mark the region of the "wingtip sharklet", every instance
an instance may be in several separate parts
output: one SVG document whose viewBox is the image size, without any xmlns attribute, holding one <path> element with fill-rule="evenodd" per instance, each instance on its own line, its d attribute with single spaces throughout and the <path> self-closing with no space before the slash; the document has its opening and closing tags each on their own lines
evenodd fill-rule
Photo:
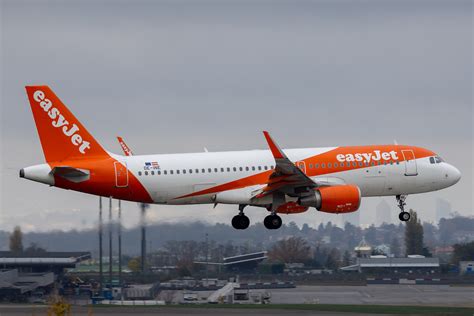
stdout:
<svg viewBox="0 0 474 316">
<path fill-rule="evenodd" d="M 268 132 L 269 131 L 263 131 L 263 133 L 265 137 L 271 151 L 275 159 L 279 159 L 284 158 L 286 157 L 282 150 L 280 148 L 274 141 Z"/>
</svg>

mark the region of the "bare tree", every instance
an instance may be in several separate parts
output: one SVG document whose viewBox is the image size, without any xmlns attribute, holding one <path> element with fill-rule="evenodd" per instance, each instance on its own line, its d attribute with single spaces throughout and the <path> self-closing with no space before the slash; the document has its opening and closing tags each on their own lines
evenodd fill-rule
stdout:
<svg viewBox="0 0 474 316">
<path fill-rule="evenodd" d="M 310 248 L 306 241 L 300 237 L 290 237 L 290 238 L 278 241 L 271 249 L 269 252 L 269 257 L 273 259 L 281 261 L 285 263 L 305 262 L 309 260 L 310 256 Z"/>
<path fill-rule="evenodd" d="M 405 241 L 406 255 L 423 254 L 423 227 L 420 220 L 417 216 L 417 214 L 414 210 L 410 210 L 411 220 L 406 222 L 405 233 Z"/>
</svg>

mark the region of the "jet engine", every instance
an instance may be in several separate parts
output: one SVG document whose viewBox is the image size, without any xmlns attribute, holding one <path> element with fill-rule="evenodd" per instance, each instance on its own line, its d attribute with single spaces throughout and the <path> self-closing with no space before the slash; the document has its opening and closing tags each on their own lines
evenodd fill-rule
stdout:
<svg viewBox="0 0 474 316">
<path fill-rule="evenodd" d="M 330 213 L 347 213 L 357 211 L 360 205 L 361 197 L 360 189 L 354 185 L 339 185 L 337 186 L 333 186 L 321 187 L 317 189 L 310 195 L 301 198 L 297 201 L 301 206 L 314 207 L 319 211 Z"/>
</svg>

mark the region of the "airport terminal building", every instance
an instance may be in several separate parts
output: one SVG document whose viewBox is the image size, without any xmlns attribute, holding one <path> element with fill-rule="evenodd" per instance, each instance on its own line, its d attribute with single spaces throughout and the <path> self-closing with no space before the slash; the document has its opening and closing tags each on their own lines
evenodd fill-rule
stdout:
<svg viewBox="0 0 474 316">
<path fill-rule="evenodd" d="M 440 265 L 439 258 L 429 258 L 422 256 L 412 256 L 400 258 L 381 256 L 372 256 L 368 258 L 357 258 L 356 264 L 340 268 L 340 270 L 349 272 L 354 271 L 361 273 L 394 274 L 392 273 L 413 274 L 434 274 L 440 272 Z"/>
</svg>

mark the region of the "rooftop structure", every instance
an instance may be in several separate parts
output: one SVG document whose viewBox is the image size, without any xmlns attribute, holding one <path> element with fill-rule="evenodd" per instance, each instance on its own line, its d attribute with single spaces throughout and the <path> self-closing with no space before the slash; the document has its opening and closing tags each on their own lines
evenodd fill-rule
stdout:
<svg viewBox="0 0 474 316">
<path fill-rule="evenodd" d="M 343 271 L 356 271 L 360 272 L 379 271 L 398 271 L 402 272 L 417 271 L 437 271 L 440 266 L 438 258 L 428 258 L 421 256 L 402 258 L 396 258 L 381 256 L 376 256 L 368 258 L 357 258 L 357 264 L 340 268 Z"/>
<path fill-rule="evenodd" d="M 32 253 L 24 252 L 20 252 L 0 251 L 0 268 L 7 269 L 17 269 L 21 272 L 46 272 L 51 271 L 59 274 L 66 268 L 72 268 L 76 267 L 76 264 L 80 262 L 91 258 L 90 252 L 36 252 Z"/>
</svg>

